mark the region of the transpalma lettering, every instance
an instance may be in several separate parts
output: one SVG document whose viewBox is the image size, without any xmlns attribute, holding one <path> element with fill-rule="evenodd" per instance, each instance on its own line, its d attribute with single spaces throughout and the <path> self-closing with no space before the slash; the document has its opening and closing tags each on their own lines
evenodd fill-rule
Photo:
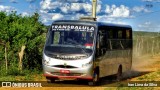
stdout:
<svg viewBox="0 0 160 90">
<path fill-rule="evenodd" d="M 62 30 L 62 29 L 66 30 L 70 29 L 71 30 L 72 29 L 77 30 L 81 30 L 94 31 L 95 28 L 92 26 L 87 26 L 73 25 L 53 25 L 52 28 L 52 30 Z"/>
</svg>

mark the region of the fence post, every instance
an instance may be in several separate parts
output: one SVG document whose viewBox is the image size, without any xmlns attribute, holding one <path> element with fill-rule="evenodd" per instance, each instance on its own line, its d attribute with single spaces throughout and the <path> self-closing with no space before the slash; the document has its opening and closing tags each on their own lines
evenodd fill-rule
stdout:
<svg viewBox="0 0 160 90">
<path fill-rule="evenodd" d="M 19 70 L 22 71 L 22 61 L 24 53 L 25 47 L 26 46 L 22 46 L 21 49 L 21 51 L 19 53 Z"/>
<path fill-rule="evenodd" d="M 6 67 L 6 74 L 8 69 L 8 65 L 7 54 L 7 45 L 5 43 L 4 47 L 5 45 L 5 55 Z"/>
</svg>

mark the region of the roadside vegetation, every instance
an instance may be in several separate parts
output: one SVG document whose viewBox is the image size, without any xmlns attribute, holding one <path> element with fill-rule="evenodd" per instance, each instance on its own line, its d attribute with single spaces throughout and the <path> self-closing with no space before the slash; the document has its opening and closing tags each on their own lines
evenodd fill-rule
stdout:
<svg viewBox="0 0 160 90">
<path fill-rule="evenodd" d="M 34 13 L 33 15 L 29 16 L 23 16 L 14 12 L 9 13 L 1 12 L 0 13 L 0 55 L 0 77 L 8 76 L 12 75 L 15 76 L 20 75 L 24 76 L 28 74 L 30 75 L 33 72 L 42 70 L 41 62 L 42 52 L 43 46 L 45 42 L 45 35 L 47 31 L 46 26 L 42 24 L 39 20 L 39 16 L 40 17 L 38 13 Z M 22 64 L 22 70 L 19 69 L 19 64 L 20 60 L 19 55 L 22 46 L 23 46 L 27 47 L 24 49 L 23 58 L 21 62 Z"/>
<path fill-rule="evenodd" d="M 147 55 L 151 55 L 152 56 L 156 55 L 160 53 L 160 32 L 146 32 L 138 31 L 134 31 L 133 34 L 133 56 L 136 57 Z"/>
</svg>

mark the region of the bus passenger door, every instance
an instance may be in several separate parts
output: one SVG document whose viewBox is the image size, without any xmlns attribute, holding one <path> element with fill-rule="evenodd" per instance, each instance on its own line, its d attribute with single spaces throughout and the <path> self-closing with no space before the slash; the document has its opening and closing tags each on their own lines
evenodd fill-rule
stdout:
<svg viewBox="0 0 160 90">
<path fill-rule="evenodd" d="M 106 43 L 107 45 L 106 41 L 107 42 L 106 38 L 107 40 L 106 35 L 106 30 L 102 29 L 104 30 L 99 30 L 99 33 L 97 39 L 97 59 L 99 62 L 100 77 L 104 77 L 105 76 L 113 74 L 112 73 L 112 66 L 110 62 L 110 60 L 108 60 L 107 48 Z"/>
</svg>

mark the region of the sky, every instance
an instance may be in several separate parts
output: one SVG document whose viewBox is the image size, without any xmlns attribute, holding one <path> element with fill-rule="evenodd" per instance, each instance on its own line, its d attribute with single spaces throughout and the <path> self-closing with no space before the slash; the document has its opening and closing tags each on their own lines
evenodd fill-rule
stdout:
<svg viewBox="0 0 160 90">
<path fill-rule="evenodd" d="M 97 0 L 97 21 L 102 22 L 131 25 L 132 26 L 134 31 L 145 31 L 156 32 L 160 32 L 160 0 Z M 0 0 L 0 11 L 3 11 L 9 13 L 12 11 L 17 11 L 17 14 L 21 14 L 23 16 L 29 16 L 33 15 L 34 12 L 38 12 L 40 15 L 40 21 L 46 25 L 50 25 L 53 21 L 58 20 L 77 20 L 81 17 L 85 16 L 89 16 L 91 15 L 92 5 L 92 0 Z"/>
</svg>

